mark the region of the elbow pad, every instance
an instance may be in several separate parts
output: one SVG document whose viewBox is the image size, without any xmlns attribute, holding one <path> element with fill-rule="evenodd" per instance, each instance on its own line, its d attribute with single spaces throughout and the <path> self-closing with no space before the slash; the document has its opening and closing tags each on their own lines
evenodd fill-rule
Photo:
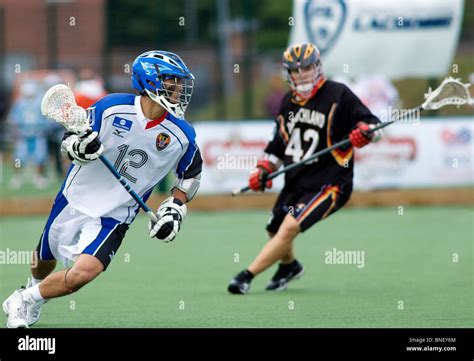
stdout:
<svg viewBox="0 0 474 361">
<path fill-rule="evenodd" d="M 198 175 L 192 178 L 186 179 L 179 178 L 175 180 L 173 184 L 172 191 L 175 189 L 178 189 L 185 193 L 188 201 L 191 201 L 194 197 L 198 190 L 200 185 L 200 182 L 201 174 L 198 174 Z"/>
</svg>

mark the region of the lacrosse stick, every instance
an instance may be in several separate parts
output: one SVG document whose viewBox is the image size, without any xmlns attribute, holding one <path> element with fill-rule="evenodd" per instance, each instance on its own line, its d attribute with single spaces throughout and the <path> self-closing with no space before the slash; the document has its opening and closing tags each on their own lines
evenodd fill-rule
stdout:
<svg viewBox="0 0 474 361">
<path fill-rule="evenodd" d="M 394 119 L 380 124 L 369 131 L 371 133 L 384 128 L 391 124 L 401 120 L 411 114 L 425 110 L 435 110 L 448 105 L 453 105 L 460 106 L 466 104 L 474 104 L 470 97 L 469 88 L 470 84 L 461 83 L 460 79 L 455 79 L 451 77 L 447 77 L 434 91 L 430 87 L 428 91 L 424 96 L 425 100 L 423 104 L 417 107 L 407 111 Z M 350 142 L 347 136 L 345 139 L 336 143 L 330 147 L 326 148 L 299 162 L 287 166 L 278 171 L 271 173 L 265 180 L 270 180 L 284 173 L 313 161 L 335 149 L 349 144 Z M 235 189 L 231 194 L 235 196 L 239 194 L 250 190 L 249 186 Z"/>
<path fill-rule="evenodd" d="M 84 135 L 90 126 L 86 110 L 77 105 L 72 91 L 67 85 L 59 84 L 50 88 L 44 95 L 41 106 L 41 111 L 44 116 L 59 123 L 68 131 L 79 135 L 80 136 Z M 101 161 L 145 212 L 153 222 L 157 223 L 158 220 L 155 214 L 144 202 L 139 195 L 135 192 L 124 178 L 117 171 L 106 157 L 102 155 L 99 158 Z"/>
</svg>

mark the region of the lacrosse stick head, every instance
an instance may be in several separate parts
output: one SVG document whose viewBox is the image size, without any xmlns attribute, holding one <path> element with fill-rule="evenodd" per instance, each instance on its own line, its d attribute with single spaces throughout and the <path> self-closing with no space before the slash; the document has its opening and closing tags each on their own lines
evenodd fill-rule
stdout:
<svg viewBox="0 0 474 361">
<path fill-rule="evenodd" d="M 435 110 L 447 105 L 455 105 L 459 106 L 465 104 L 471 104 L 471 100 L 469 90 L 470 83 L 462 83 L 459 79 L 455 79 L 451 77 L 447 77 L 440 85 L 439 87 L 434 90 L 429 89 L 428 93 L 425 94 L 425 101 L 422 105 L 422 109 Z"/>
<path fill-rule="evenodd" d="M 69 131 L 78 134 L 85 132 L 90 127 L 86 110 L 77 105 L 72 90 L 67 86 L 63 84 L 59 84 L 51 87 L 44 95 L 41 106 L 41 111 L 44 116 L 59 123 Z"/>
</svg>

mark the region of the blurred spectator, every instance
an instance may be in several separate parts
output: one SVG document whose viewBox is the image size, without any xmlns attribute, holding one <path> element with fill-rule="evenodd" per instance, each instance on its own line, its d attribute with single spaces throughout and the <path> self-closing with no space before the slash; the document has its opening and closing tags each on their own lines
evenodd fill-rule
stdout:
<svg viewBox="0 0 474 361">
<path fill-rule="evenodd" d="M 382 75 L 366 75 L 364 76 L 359 76 L 353 86 L 353 91 L 372 112 L 375 115 L 380 118 L 381 121 L 388 121 L 391 114 L 391 108 L 396 107 L 399 101 L 399 94 L 397 90 L 389 79 Z"/>
<path fill-rule="evenodd" d="M 372 112 L 375 115 L 382 121 L 388 121 L 391 114 L 392 108 L 397 107 L 400 101 L 399 95 L 398 91 L 389 79 L 382 75 L 364 75 L 356 78 L 354 82 L 352 82 L 348 79 L 341 76 L 332 78 L 335 81 L 340 82 L 348 86 Z"/>
<path fill-rule="evenodd" d="M 0 119 L 1 119 L 6 115 L 7 107 L 8 97 L 6 93 L 3 89 L 0 88 Z"/>
<path fill-rule="evenodd" d="M 14 141 L 14 156 L 15 160 L 14 173 L 11 180 L 10 187 L 19 189 L 25 180 L 25 169 L 30 164 L 34 164 L 36 171 L 36 175 L 32 177 L 34 185 L 40 189 L 44 188 L 47 184 L 47 180 L 45 176 L 45 166 L 47 158 L 47 144 L 46 137 L 48 122 L 41 114 L 40 106 L 41 108 L 42 93 L 40 88 L 36 82 L 28 81 L 21 84 L 19 96 L 12 106 L 9 113 L 7 120 L 10 132 Z"/>
<path fill-rule="evenodd" d="M 264 102 L 265 115 L 270 118 L 275 118 L 278 114 L 281 102 L 283 98 L 287 91 L 285 84 L 280 76 L 273 75 L 270 80 L 270 87 L 269 94 L 265 97 Z"/>
<path fill-rule="evenodd" d="M 6 92 L 4 90 L 0 88 L 0 152 L 4 151 L 6 142 L 5 139 L 5 117 L 7 112 L 8 106 L 8 96 Z"/>
<path fill-rule="evenodd" d="M 107 94 L 104 88 L 103 80 L 98 76 L 90 69 L 85 68 L 81 70 L 79 74 L 79 79 L 76 85 L 74 90 L 77 104 L 85 109 L 89 108 L 92 105 L 101 98 Z"/>
</svg>

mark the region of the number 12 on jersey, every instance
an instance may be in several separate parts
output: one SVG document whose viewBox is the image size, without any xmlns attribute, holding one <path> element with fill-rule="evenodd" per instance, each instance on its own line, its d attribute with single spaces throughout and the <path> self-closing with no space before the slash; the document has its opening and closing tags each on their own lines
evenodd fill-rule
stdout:
<svg viewBox="0 0 474 361">
<path fill-rule="evenodd" d="M 114 167 L 118 172 L 121 175 L 126 178 L 133 183 L 137 183 L 137 179 L 129 173 L 127 171 L 129 167 L 134 168 L 139 168 L 143 166 L 148 161 L 148 156 L 146 152 L 140 149 L 133 149 L 129 151 L 129 145 L 123 144 L 118 146 L 119 154 L 115 162 Z M 129 156 L 126 159 L 125 156 Z"/>
</svg>

